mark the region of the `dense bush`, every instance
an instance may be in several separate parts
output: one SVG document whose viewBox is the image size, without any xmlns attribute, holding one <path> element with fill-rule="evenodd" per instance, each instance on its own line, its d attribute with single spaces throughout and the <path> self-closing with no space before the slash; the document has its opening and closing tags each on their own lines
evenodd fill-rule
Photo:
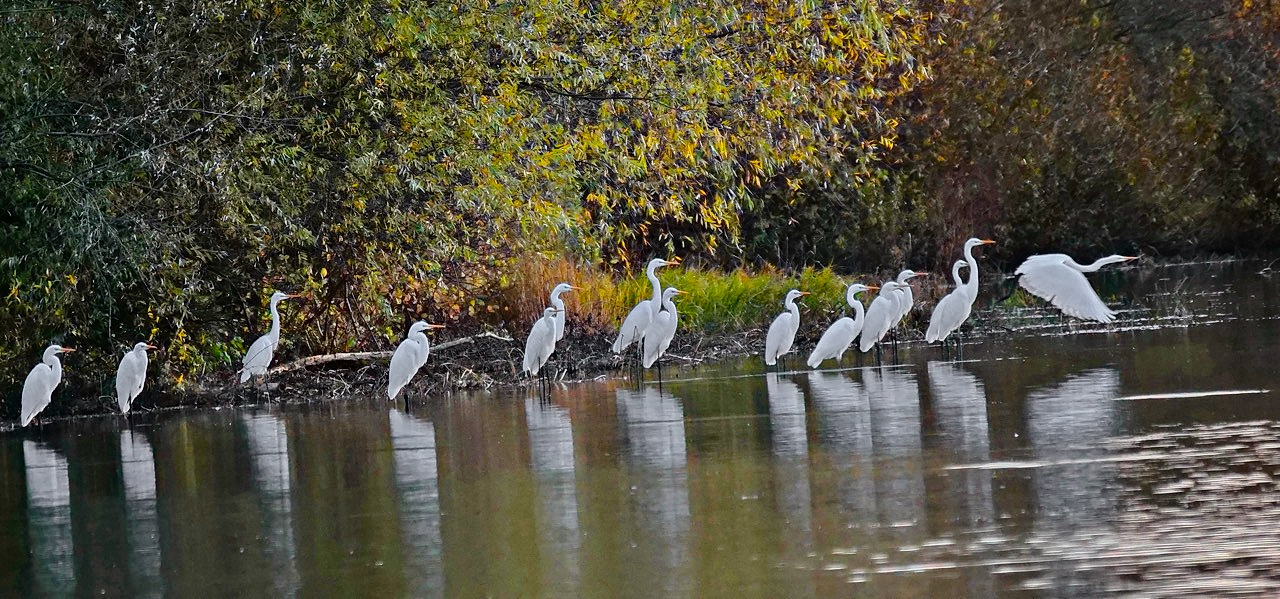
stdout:
<svg viewBox="0 0 1280 599">
<path fill-rule="evenodd" d="M 387 1 L 119 0 L 24 1 L 0 12 L 0 269 L 7 295 L 0 307 L 0 385 L 12 399 L 41 347 L 52 339 L 85 349 L 67 369 L 73 385 L 107 383 L 120 350 L 142 338 L 162 346 L 156 368 L 177 376 L 230 363 L 264 326 L 265 298 L 273 287 L 308 295 L 284 306 L 288 354 L 391 345 L 413 318 L 460 322 L 503 316 L 495 302 L 509 282 L 513 257 L 543 250 L 625 270 L 655 247 L 712 254 L 736 241 L 741 210 L 758 204 L 762 187 L 845 172 L 874 173 L 898 123 L 888 106 L 927 74 L 915 55 L 928 44 L 928 19 L 905 1 L 768 3 L 635 1 L 598 3 L 563 1 L 436 3 Z"/>
</svg>

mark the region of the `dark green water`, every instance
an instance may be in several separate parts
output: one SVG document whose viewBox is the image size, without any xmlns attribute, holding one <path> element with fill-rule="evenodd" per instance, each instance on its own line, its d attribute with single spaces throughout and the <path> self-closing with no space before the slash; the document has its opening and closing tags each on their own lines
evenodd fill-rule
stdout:
<svg viewBox="0 0 1280 599">
<path fill-rule="evenodd" d="M 1131 592 L 1154 596 L 1280 593 L 1280 384 L 1280 285 L 1253 265 L 1230 264 L 1124 271 L 1103 278 L 1125 310 L 1121 323 L 1101 328 L 1062 323 L 1039 310 L 977 316 L 995 329 L 1017 320 L 1022 332 L 972 337 L 961 360 L 942 361 L 938 349 L 904 345 L 895 366 L 765 374 L 757 360 L 678 370 L 661 386 L 609 380 L 554 388 L 546 399 L 521 391 L 432 397 L 407 408 L 368 398 L 306 407 L 225 409 L 65 421 L 0 437 L 0 596 L 26 596 L 573 597 L 1087 596 Z"/>
</svg>

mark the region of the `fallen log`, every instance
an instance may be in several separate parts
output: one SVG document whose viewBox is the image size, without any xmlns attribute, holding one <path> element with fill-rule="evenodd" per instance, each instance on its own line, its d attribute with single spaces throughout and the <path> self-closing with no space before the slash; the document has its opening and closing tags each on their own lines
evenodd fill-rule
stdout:
<svg viewBox="0 0 1280 599">
<path fill-rule="evenodd" d="M 276 366 L 268 371 L 272 374 L 296 370 L 327 363 L 338 362 L 366 362 L 389 359 L 393 354 L 393 350 L 385 351 L 353 352 L 344 352 L 309 356 Z M 512 338 L 503 336 L 490 332 L 486 332 L 475 335 L 454 339 L 437 344 L 433 344 L 429 349 L 434 353 L 459 345 L 472 343 L 479 338 L 488 337 L 510 342 Z"/>
</svg>

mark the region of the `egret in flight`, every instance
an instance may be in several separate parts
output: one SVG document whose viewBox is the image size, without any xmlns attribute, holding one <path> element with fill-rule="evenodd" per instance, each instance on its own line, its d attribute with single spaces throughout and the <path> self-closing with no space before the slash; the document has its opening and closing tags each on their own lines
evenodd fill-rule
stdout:
<svg viewBox="0 0 1280 599">
<path fill-rule="evenodd" d="M 544 309 L 543 316 L 536 321 L 532 327 L 526 342 L 524 356 L 521 370 L 535 377 L 554 351 L 557 339 L 556 334 L 556 318 L 560 311 L 557 307 L 548 307 Z"/>
<path fill-rule="evenodd" d="M 28 426 L 35 417 L 48 406 L 51 401 L 52 392 L 62 379 L 62 366 L 57 354 L 72 352 L 74 348 L 65 348 L 55 344 L 47 347 L 43 354 L 42 362 L 36 365 L 25 379 L 22 394 L 20 421 L 22 427 Z"/>
<path fill-rule="evenodd" d="M 270 298 L 270 311 L 272 322 L 271 327 L 268 333 L 260 337 L 251 345 L 243 358 L 240 381 L 242 383 L 249 381 L 253 377 L 259 377 L 265 375 L 279 341 L 280 335 L 280 325 L 278 309 L 278 303 L 283 300 L 300 296 L 276 291 Z"/>
<path fill-rule="evenodd" d="M 423 321 L 418 321 L 412 324 L 406 337 L 397 347 L 392 356 L 389 368 L 387 394 L 389 399 L 394 399 L 399 392 L 408 384 L 416 373 L 427 361 L 430 351 L 429 339 L 426 335 L 426 330 L 445 328 L 444 325 L 434 324 Z"/>
<path fill-rule="evenodd" d="M 867 309 L 863 328 L 860 337 L 859 347 L 861 352 L 866 352 L 882 340 L 890 328 L 899 310 L 898 290 L 907 285 L 896 281 L 887 281 L 881 284 L 879 293 Z"/>
<path fill-rule="evenodd" d="M 132 402 L 137 398 L 144 386 L 149 361 L 147 351 L 156 347 L 145 342 L 139 342 L 134 345 L 131 351 L 125 353 L 118 366 L 116 382 L 117 398 L 119 408 L 122 414 L 127 414 L 130 410 Z"/>
<path fill-rule="evenodd" d="M 800 324 L 800 316 L 798 306 L 794 303 L 798 299 L 810 293 L 793 289 L 786 294 L 784 301 L 784 306 L 786 310 L 775 317 L 767 331 L 765 343 L 764 358 L 765 364 L 771 366 L 776 364 L 778 359 L 790 351 Z"/>
<path fill-rule="evenodd" d="M 565 305 L 564 301 L 559 297 L 565 292 L 581 290 L 580 289 L 566 282 L 562 282 L 554 287 L 550 295 L 550 303 L 557 311 L 554 318 L 555 328 L 555 340 L 558 341 L 562 339 L 564 335 L 566 318 Z"/>
<path fill-rule="evenodd" d="M 1135 256 L 1112 255 L 1099 259 L 1088 265 L 1081 265 L 1065 254 L 1030 255 L 1015 272 L 1020 286 L 1035 295 L 1050 302 L 1065 314 L 1082 319 L 1106 323 L 1114 320 L 1116 312 L 1107 307 L 1089 284 L 1083 273 L 1095 272 L 1105 265 L 1135 260 Z"/>
<path fill-rule="evenodd" d="M 652 259 L 646 268 L 646 276 L 652 285 L 652 298 L 640 301 L 630 312 L 624 320 L 618 335 L 612 346 L 614 353 L 620 353 L 633 343 L 639 341 L 643 336 L 649 325 L 660 310 L 662 290 L 655 271 L 659 267 L 671 265 L 678 265 L 680 260 L 677 256 L 669 260 L 658 258 Z"/>
<path fill-rule="evenodd" d="M 952 273 L 956 288 L 938 302 L 932 314 L 925 338 L 928 343 L 945 340 L 951 333 L 959 329 L 970 315 L 978 292 L 978 272 L 977 263 L 972 252 L 977 246 L 994 244 L 995 240 L 975 238 L 970 238 L 965 242 L 963 252 L 964 260 L 953 265 Z M 968 281 L 962 281 L 960 270 L 966 266 L 969 270 Z"/>
<path fill-rule="evenodd" d="M 677 295 L 682 295 L 687 293 L 673 287 L 668 287 L 661 296 L 661 305 L 663 309 L 653 320 L 644 334 L 642 367 L 650 368 L 665 352 L 673 339 L 678 326 L 678 316 L 676 308 L 672 300 Z"/>
<path fill-rule="evenodd" d="M 854 318 L 842 317 L 835 322 L 823 333 L 814 349 L 808 358 L 807 365 L 812 368 L 817 368 L 825 360 L 834 358 L 838 361 L 842 359 L 843 354 L 862 330 L 864 323 L 864 308 L 860 300 L 856 297 L 859 293 L 878 290 L 880 288 L 856 283 L 849 286 L 846 293 L 846 300 L 856 313 Z"/>
</svg>

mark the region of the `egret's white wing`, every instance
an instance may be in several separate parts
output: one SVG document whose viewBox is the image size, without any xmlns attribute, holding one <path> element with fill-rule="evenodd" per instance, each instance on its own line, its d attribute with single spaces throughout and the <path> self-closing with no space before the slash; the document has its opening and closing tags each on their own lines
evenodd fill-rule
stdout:
<svg viewBox="0 0 1280 599">
<path fill-rule="evenodd" d="M 1113 321 L 1116 313 L 1105 305 L 1081 272 L 1065 264 L 1064 260 L 1069 258 L 1061 254 L 1040 256 L 1031 256 L 1014 272 L 1019 276 L 1019 285 L 1031 293 L 1048 301 L 1064 313 L 1070 316 L 1104 323 Z"/>
<path fill-rule="evenodd" d="M 140 394 L 144 387 L 149 361 L 148 355 L 142 351 L 135 359 L 138 375 L 136 379 L 137 383 L 130 398 L 130 402 L 137 398 Z"/>
<path fill-rule="evenodd" d="M 861 328 L 852 318 L 844 317 L 835 322 L 823 333 L 814 349 L 811 353 L 806 363 L 812 368 L 816 368 L 827 359 L 840 358 L 857 336 Z"/>
<path fill-rule="evenodd" d="M 649 328 L 645 333 L 643 341 L 644 352 L 642 364 L 644 368 L 649 368 L 664 354 L 673 339 L 677 326 L 678 314 L 663 309 L 654 319 Z"/>
<path fill-rule="evenodd" d="M 53 389 L 53 373 L 51 367 L 44 363 L 39 363 L 32 370 L 25 379 L 22 395 L 21 416 L 20 422 L 22 426 L 27 426 L 35 416 L 43 410 L 50 402 Z"/>
<path fill-rule="evenodd" d="M 897 306 L 893 299 L 885 293 L 880 293 L 872 302 L 866 313 L 865 319 L 860 342 L 860 350 L 864 352 L 868 351 L 887 334 L 892 322 L 892 318 Z"/>
<path fill-rule="evenodd" d="M 636 341 L 642 339 L 653 318 L 651 305 L 652 300 L 646 299 L 638 303 L 630 312 L 624 321 L 617 337 L 612 347 L 615 353 L 619 353 Z"/>
<path fill-rule="evenodd" d="M 971 303 L 962 289 L 956 289 L 944 297 L 936 306 L 932 314 L 925 338 L 928 343 L 944 340 L 967 320 L 971 312 Z"/>
<path fill-rule="evenodd" d="M 420 343 L 414 339 L 405 339 L 399 344 L 394 352 L 389 365 L 387 394 L 389 399 L 394 399 L 402 388 L 407 385 L 421 365 L 418 361 L 417 355 L 420 350 Z"/>
<path fill-rule="evenodd" d="M 792 325 L 793 314 L 788 310 L 778 315 L 771 324 L 767 332 L 765 345 L 764 360 L 767 365 L 775 365 L 778 357 L 789 351 L 794 339 L 796 327 Z"/>
<path fill-rule="evenodd" d="M 534 323 L 526 342 L 524 358 L 521 369 L 535 376 L 554 351 L 555 339 L 555 322 L 552 317 L 544 316 Z"/>
<path fill-rule="evenodd" d="M 240 382 L 247 382 L 251 377 L 264 375 L 272 359 L 275 348 L 275 344 L 268 335 L 262 335 L 250 346 L 243 359 Z"/>
</svg>

